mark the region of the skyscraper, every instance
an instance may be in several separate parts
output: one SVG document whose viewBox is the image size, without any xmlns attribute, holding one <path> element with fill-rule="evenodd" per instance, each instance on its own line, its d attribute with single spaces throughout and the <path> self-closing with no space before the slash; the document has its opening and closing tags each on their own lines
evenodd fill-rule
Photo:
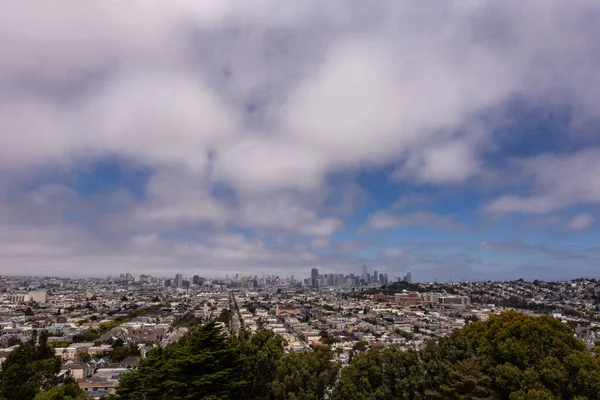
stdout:
<svg viewBox="0 0 600 400">
<path fill-rule="evenodd" d="M 367 268 L 366 264 L 363 264 L 362 269 L 362 280 L 365 282 L 363 283 L 368 283 Z"/>
<path fill-rule="evenodd" d="M 380 277 L 380 278 L 382 285 L 387 285 L 388 283 L 388 274 L 386 273 L 382 273 Z"/>
<path fill-rule="evenodd" d="M 181 288 L 183 283 L 183 278 L 182 274 L 176 274 L 175 281 L 175 287 L 177 288 Z"/>
<path fill-rule="evenodd" d="M 408 271 L 405 276 L 404 278 L 404 282 L 410 284 L 412 284 L 412 275 L 410 271 Z"/>
<path fill-rule="evenodd" d="M 373 283 L 379 283 L 379 278 L 378 271 L 374 270 L 373 277 Z"/>
<path fill-rule="evenodd" d="M 312 287 L 317 287 L 317 282 L 319 274 L 319 272 L 317 268 L 312 268 L 311 271 L 311 277 Z"/>
</svg>

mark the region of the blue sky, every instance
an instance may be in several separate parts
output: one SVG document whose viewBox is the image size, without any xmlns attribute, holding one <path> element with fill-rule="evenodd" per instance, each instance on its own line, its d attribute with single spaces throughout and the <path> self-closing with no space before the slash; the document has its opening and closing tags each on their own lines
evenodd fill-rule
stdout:
<svg viewBox="0 0 600 400">
<path fill-rule="evenodd" d="M 594 21 L 600 13 L 598 2 L 531 1 L 526 4 L 508 1 L 418 2 L 308 1 L 293 3 L 268 0 L 193 2 L 183 0 L 111 3 L 64 0 L 64 13 L 51 13 L 50 6 L 27 0 L 15 5 L 0 0 L 0 25 L 9 32 L 0 39 L 0 47 L 6 49 L 0 69 L 0 274 L 103 276 L 127 272 L 169 276 L 179 272 L 186 275 L 265 274 L 305 276 L 313 266 L 324 272 L 359 273 L 362 264 L 396 278 L 411 270 L 416 280 L 560 279 L 596 276 L 600 259 L 600 113 L 597 80 L 600 29 Z"/>
</svg>

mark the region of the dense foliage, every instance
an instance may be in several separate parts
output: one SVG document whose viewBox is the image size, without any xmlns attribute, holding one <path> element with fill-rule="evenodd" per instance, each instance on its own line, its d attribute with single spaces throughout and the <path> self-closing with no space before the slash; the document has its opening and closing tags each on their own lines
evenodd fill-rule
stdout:
<svg viewBox="0 0 600 400">
<path fill-rule="evenodd" d="M 38 394 L 33 400 L 86 400 L 87 397 L 84 391 L 80 388 L 75 380 L 69 375 L 68 375 L 61 385 L 50 388 L 50 389 Z"/>
<path fill-rule="evenodd" d="M 500 315 L 492 315 L 488 321 L 472 323 L 436 343 L 431 341 L 424 350 L 402 352 L 395 348 L 372 350 L 356 355 L 348 368 L 344 369 L 331 398 L 340 400 L 349 398 L 370 400 L 403 399 L 600 399 L 600 361 L 587 351 L 583 342 L 574 337 L 571 328 L 550 317 L 529 317 L 517 312 L 507 312 Z"/>
<path fill-rule="evenodd" d="M 319 400 L 329 398 L 334 400 L 449 399 L 497 400 L 562 399 L 591 400 L 600 399 L 600 361 L 573 333 L 570 327 L 548 316 L 530 317 L 514 311 L 493 315 L 486 321 L 476 321 L 438 341 L 432 340 L 421 349 L 405 350 L 399 347 L 356 349 L 349 365 L 340 371 L 340 365 L 332 361 L 332 350 L 327 346 L 317 347 L 307 352 L 284 354 L 284 339 L 270 331 L 261 329 L 252 334 L 243 328 L 237 336 L 226 336 L 216 323 L 195 326 L 178 342 L 151 351 L 146 359 L 141 360 L 137 369 L 123 375 L 118 390 L 118 399 L 172 400 L 193 399 Z M 46 332 L 39 337 L 22 344 L 7 357 L 0 372 L 0 400 L 79 400 L 86 397 L 73 380 L 68 378 L 59 386 L 56 377 L 61 365 L 48 345 Z M 120 342 L 114 342 L 115 349 L 128 348 Z"/>
<path fill-rule="evenodd" d="M 57 384 L 57 375 L 60 370 L 60 362 L 55 356 L 53 350 L 48 347 L 47 342 L 48 337 L 46 332 L 42 332 L 38 338 L 35 333 L 30 341 L 21 344 L 7 356 L 6 360 L 2 363 L 2 367 L 0 373 L 0 399 L 5 400 L 31 400 L 39 393 L 44 390 L 51 388 Z"/>
<path fill-rule="evenodd" d="M 284 339 L 268 330 L 261 330 L 252 335 L 243 329 L 237 337 L 226 337 L 214 322 L 191 329 L 185 337 L 163 349 L 158 348 L 150 352 L 147 358 L 140 362 L 138 369 L 124 375 L 121 380 L 118 392 L 121 399 L 216 399 L 314 399 L 323 398 L 324 391 L 331 387 L 337 375 L 337 366 L 330 361 L 331 353 L 327 350 L 304 354 L 284 355 Z"/>
<path fill-rule="evenodd" d="M 517 312 L 508 312 L 493 316 L 487 321 L 476 321 L 438 341 L 431 341 L 421 350 L 404 350 L 399 347 L 367 350 L 354 355 L 350 365 L 339 372 L 339 365 L 331 361 L 332 353 L 328 346 L 318 347 L 311 352 L 284 354 L 282 339 L 268 331 L 259 331 L 253 335 L 244 332 L 237 338 L 227 338 L 212 324 L 197 327 L 181 342 L 153 352 L 148 360 L 142 361 L 139 369 L 124 376 L 119 392 L 122 399 L 202 399 L 319 399 L 330 398 L 336 400 L 354 399 L 363 400 L 410 399 L 505 399 L 509 400 L 534 399 L 600 399 L 600 362 L 574 335 L 570 327 L 550 317 L 529 317 Z"/>
<path fill-rule="evenodd" d="M 279 400 L 323 399 L 333 386 L 338 376 L 339 365 L 335 363 L 331 362 L 332 354 L 329 347 L 317 347 L 314 352 L 306 353 L 292 353 L 286 357 L 276 371 L 275 379 L 272 385 L 272 398 Z"/>
</svg>

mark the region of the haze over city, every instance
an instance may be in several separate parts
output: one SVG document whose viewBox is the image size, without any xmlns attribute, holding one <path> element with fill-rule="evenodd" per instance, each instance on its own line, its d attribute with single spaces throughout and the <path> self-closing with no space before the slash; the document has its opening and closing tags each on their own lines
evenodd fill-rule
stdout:
<svg viewBox="0 0 600 400">
<path fill-rule="evenodd" d="M 413 281 L 536 279 L 550 280 L 597 276 L 600 255 L 598 218 L 600 209 L 600 93 L 597 76 L 600 69 L 600 3 L 593 1 L 387 1 L 279 1 L 275 0 L 217 1 L 0 1 L 0 275 L 79 276 L 116 276 L 125 273 L 159 276 L 292 275 L 307 279 L 313 267 L 323 274 L 361 274 L 362 265 L 395 278 L 411 272 Z"/>
</svg>

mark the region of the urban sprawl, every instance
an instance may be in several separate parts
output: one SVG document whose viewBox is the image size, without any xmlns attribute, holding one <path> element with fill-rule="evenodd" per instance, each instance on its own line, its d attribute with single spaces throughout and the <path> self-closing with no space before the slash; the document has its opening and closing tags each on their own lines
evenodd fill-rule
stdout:
<svg viewBox="0 0 600 400">
<path fill-rule="evenodd" d="M 122 274 L 118 277 L 75 279 L 52 277 L 0 277 L 0 362 L 18 346 L 43 331 L 49 333 L 48 341 L 62 362 L 61 375 L 71 374 L 89 398 L 99 398 L 115 392 L 120 376 L 126 371 L 135 367 L 140 359 L 157 346 L 163 347 L 181 338 L 191 326 L 214 320 L 227 334 L 234 334 L 241 329 L 269 329 L 286 339 L 286 352 L 306 352 L 319 345 L 331 345 L 335 359 L 346 366 L 353 354 L 370 348 L 397 345 L 407 348 L 421 348 L 427 341 L 444 336 L 472 321 L 487 319 L 490 314 L 515 309 L 531 314 L 548 314 L 573 326 L 576 334 L 591 349 L 599 339 L 600 285 L 593 279 L 552 282 L 536 281 L 429 283 L 413 283 L 410 271 L 404 277 L 389 279 L 386 273 L 370 272 L 364 265 L 360 274 L 322 274 L 315 268 L 310 271 L 310 277 L 300 280 L 270 275 L 214 278 L 195 275 L 187 277 L 179 273 L 172 278 L 161 278 L 145 275 Z"/>
</svg>

